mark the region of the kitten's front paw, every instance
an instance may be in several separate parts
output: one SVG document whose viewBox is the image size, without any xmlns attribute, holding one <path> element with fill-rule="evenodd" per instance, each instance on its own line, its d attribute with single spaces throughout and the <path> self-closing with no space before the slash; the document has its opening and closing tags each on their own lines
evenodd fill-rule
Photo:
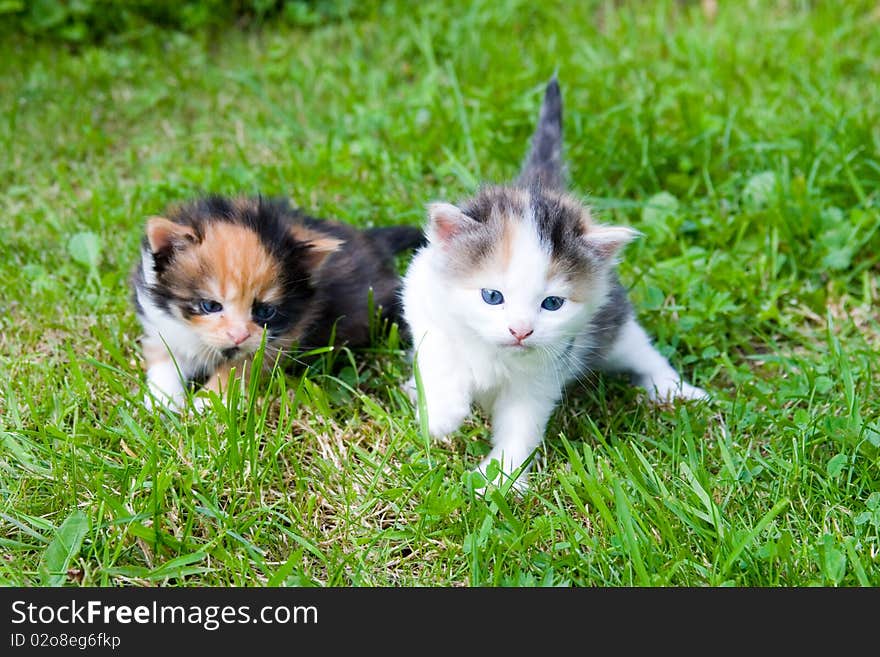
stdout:
<svg viewBox="0 0 880 657">
<path fill-rule="evenodd" d="M 436 395 L 426 401 L 426 407 L 428 411 L 428 430 L 430 435 L 435 438 L 442 438 L 458 429 L 470 411 L 470 401 L 465 397 L 449 395 L 443 396 Z M 414 377 L 401 386 L 413 404 L 416 420 L 420 419 L 418 392 Z"/>
<path fill-rule="evenodd" d="M 408 397 L 413 406 L 417 408 L 418 402 L 418 392 L 414 376 L 412 377 L 406 382 L 401 385 L 401 389 Z"/>
<path fill-rule="evenodd" d="M 209 410 L 212 406 L 212 400 L 206 395 L 202 394 L 197 396 L 193 398 L 192 402 L 193 410 L 198 414 L 203 414 L 207 410 Z"/>
<path fill-rule="evenodd" d="M 176 368 L 169 362 L 164 362 L 149 368 L 147 372 L 147 391 L 144 398 L 144 405 L 148 410 L 163 409 L 177 412 L 183 408 L 186 398 L 186 393 L 183 382 Z"/>
<path fill-rule="evenodd" d="M 480 464 L 475 470 L 485 477 L 487 483 L 494 483 L 496 487 L 500 487 L 511 478 L 511 471 L 517 468 L 509 469 L 501 466 L 497 458 L 490 453 Z M 522 471 L 510 485 L 510 489 L 522 497 L 529 489 L 528 471 Z M 493 461 L 495 465 L 490 467 Z"/>
<path fill-rule="evenodd" d="M 690 400 L 709 401 L 711 398 L 707 391 L 682 381 L 681 387 L 676 395 L 678 399 Z"/>
<path fill-rule="evenodd" d="M 432 438 L 440 439 L 457 430 L 461 425 L 467 413 L 452 413 L 446 412 L 442 409 L 437 409 L 436 413 L 429 410 L 428 417 L 428 431 Z M 415 413 L 416 419 L 420 420 L 419 410 L 416 406 Z"/>
<path fill-rule="evenodd" d="M 641 383 L 646 388 L 649 399 L 653 402 L 660 404 L 665 404 L 672 403 L 676 400 L 694 400 L 707 401 L 711 398 L 706 391 L 700 388 L 687 383 L 680 379 L 672 377 L 658 380 L 654 379 L 649 379 Z"/>
<path fill-rule="evenodd" d="M 442 438 L 455 431 L 460 427 L 470 410 L 469 406 L 462 407 L 453 405 L 441 406 L 436 405 L 428 406 L 428 430 L 430 435 L 435 438 Z M 416 414 L 418 417 L 418 409 L 416 409 Z"/>
<path fill-rule="evenodd" d="M 184 395 L 170 394 L 150 386 L 148 391 L 144 396 L 143 401 L 143 405 L 147 411 L 152 412 L 158 410 L 162 410 L 175 412 L 180 411 L 183 406 Z"/>
</svg>

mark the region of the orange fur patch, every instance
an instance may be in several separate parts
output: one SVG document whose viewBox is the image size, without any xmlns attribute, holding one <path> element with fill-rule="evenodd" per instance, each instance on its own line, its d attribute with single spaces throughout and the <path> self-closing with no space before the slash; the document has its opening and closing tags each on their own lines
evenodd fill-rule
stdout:
<svg viewBox="0 0 880 657">
<path fill-rule="evenodd" d="M 517 221 L 514 217 L 502 217 L 503 225 L 499 249 L 499 253 L 501 261 L 501 267 L 505 270 L 510 266 L 513 250 L 513 246 L 518 228 Z"/>
<path fill-rule="evenodd" d="M 200 332 L 214 336 L 220 341 L 226 341 L 230 334 L 239 335 L 245 330 L 252 335 L 259 335 L 263 329 L 252 320 L 252 308 L 255 301 L 266 302 L 279 301 L 281 266 L 262 243 L 256 233 L 239 225 L 218 221 L 207 225 L 201 242 L 179 254 L 175 261 L 174 274 L 170 287 L 183 297 L 190 297 L 194 288 L 202 297 L 222 303 L 224 309 L 218 313 L 191 316 L 188 321 Z"/>
<path fill-rule="evenodd" d="M 233 299 L 249 307 L 255 297 L 260 298 L 276 285 L 281 273 L 279 264 L 265 248 L 256 233 L 244 227 L 223 222 L 216 222 L 208 225 L 204 240 L 199 250 L 208 250 L 211 275 L 224 298 Z"/>
<path fill-rule="evenodd" d="M 276 290 L 281 272 L 279 264 L 262 244 L 257 234 L 247 228 L 226 222 L 215 222 L 206 227 L 204 238 L 198 245 L 179 256 L 176 265 L 181 274 L 190 280 L 200 282 L 206 297 L 233 303 L 248 310 L 255 299 L 263 300 L 267 294 Z"/>
</svg>

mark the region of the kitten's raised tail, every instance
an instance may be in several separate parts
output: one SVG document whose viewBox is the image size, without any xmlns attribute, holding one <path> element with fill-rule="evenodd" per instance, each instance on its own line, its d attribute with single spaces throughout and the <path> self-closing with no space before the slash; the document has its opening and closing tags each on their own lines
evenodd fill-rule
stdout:
<svg viewBox="0 0 880 657">
<path fill-rule="evenodd" d="M 408 249 L 412 249 L 425 245 L 426 241 L 423 231 L 419 228 L 408 226 L 391 226 L 389 227 L 383 227 L 371 228 L 366 231 L 368 236 L 386 247 L 391 253 L 395 254 Z"/>
<path fill-rule="evenodd" d="M 555 73 L 547 85 L 536 128 L 532 137 L 530 150 L 516 184 L 525 187 L 539 186 L 544 189 L 563 190 L 565 186 L 565 177 L 562 156 L 562 100 L 560 87 Z"/>
</svg>

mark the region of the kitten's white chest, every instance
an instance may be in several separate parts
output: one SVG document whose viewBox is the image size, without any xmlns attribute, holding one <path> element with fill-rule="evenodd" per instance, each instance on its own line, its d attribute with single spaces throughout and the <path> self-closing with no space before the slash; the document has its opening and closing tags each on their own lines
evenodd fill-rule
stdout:
<svg viewBox="0 0 880 657">
<path fill-rule="evenodd" d="M 525 353 L 514 353 L 506 354 L 494 348 L 487 349 L 481 345 L 476 346 L 466 357 L 464 362 L 468 364 L 475 394 L 485 394 L 494 395 L 501 388 L 513 381 L 521 380 L 541 373 L 536 371 L 538 364 L 533 354 Z"/>
</svg>

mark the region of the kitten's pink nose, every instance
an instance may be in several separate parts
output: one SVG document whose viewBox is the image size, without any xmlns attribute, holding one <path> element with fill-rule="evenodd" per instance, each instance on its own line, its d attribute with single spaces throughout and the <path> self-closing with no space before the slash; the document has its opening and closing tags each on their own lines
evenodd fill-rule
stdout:
<svg viewBox="0 0 880 657">
<path fill-rule="evenodd" d="M 227 335 L 233 343 L 237 346 L 249 338 L 251 334 L 245 326 L 233 328 L 227 330 Z"/>
<path fill-rule="evenodd" d="M 515 338 L 519 342 L 521 342 L 531 335 L 532 335 L 534 329 L 528 328 L 515 328 L 509 327 L 509 331 Z"/>
</svg>

